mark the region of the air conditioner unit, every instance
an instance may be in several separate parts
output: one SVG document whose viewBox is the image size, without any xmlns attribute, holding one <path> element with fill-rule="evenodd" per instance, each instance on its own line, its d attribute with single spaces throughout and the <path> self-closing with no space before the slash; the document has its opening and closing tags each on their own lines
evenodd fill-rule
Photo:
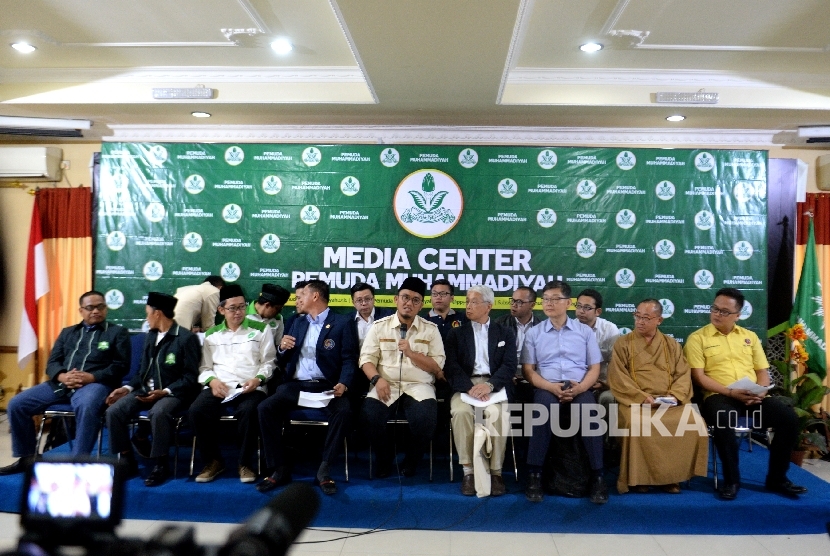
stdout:
<svg viewBox="0 0 830 556">
<path fill-rule="evenodd" d="M 62 176 L 61 168 L 62 154 L 62 149 L 54 147 L 0 147 L 0 181 L 23 181 L 27 182 L 42 181 L 56 182 L 61 180 Z"/>
</svg>

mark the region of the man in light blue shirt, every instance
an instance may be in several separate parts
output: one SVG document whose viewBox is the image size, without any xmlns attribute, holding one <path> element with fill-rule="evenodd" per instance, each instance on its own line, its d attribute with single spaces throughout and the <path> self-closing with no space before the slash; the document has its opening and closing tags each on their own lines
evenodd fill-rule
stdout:
<svg viewBox="0 0 830 556">
<path fill-rule="evenodd" d="M 528 332 L 524 343 L 521 360 L 525 378 L 534 388 L 534 403 L 550 410 L 550 418 L 561 422 L 561 414 L 571 414 L 571 404 L 595 404 L 592 388 L 598 379 L 602 357 L 593 329 L 574 319 L 567 318 L 567 310 L 571 300 L 571 288 L 565 281 L 553 281 L 546 284 L 542 294 L 543 310 L 548 319 L 534 327 Z M 543 500 L 541 473 L 552 435 L 551 421 L 534 425 L 529 443 L 528 456 L 529 478 L 526 494 L 528 500 L 536 502 Z M 601 435 L 584 435 L 579 428 L 591 465 L 590 498 L 592 502 L 600 504 L 607 502 L 607 490 L 603 476 L 603 439 Z M 560 411 L 561 404 L 567 404 L 565 411 Z M 581 406 L 577 412 L 581 415 Z"/>
</svg>

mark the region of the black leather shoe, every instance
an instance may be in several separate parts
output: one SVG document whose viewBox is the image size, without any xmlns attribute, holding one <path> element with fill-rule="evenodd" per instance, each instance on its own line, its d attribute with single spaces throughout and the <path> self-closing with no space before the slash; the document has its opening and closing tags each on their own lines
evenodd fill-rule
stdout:
<svg viewBox="0 0 830 556">
<path fill-rule="evenodd" d="M 170 472 L 166 464 L 156 464 L 153 468 L 149 476 L 144 481 L 145 486 L 150 487 L 159 486 L 165 482 L 170 476 Z"/>
<path fill-rule="evenodd" d="M 542 482 L 541 473 L 529 473 L 528 482 L 525 492 L 527 500 L 531 502 L 541 502 L 545 496 L 542 487 Z"/>
<path fill-rule="evenodd" d="M 474 496 L 476 493 L 475 483 L 475 479 L 473 474 L 467 474 L 463 476 L 461 483 L 461 491 L 462 495 L 469 496 Z"/>
<path fill-rule="evenodd" d="M 608 489 L 603 477 L 601 475 L 591 479 L 590 490 L 590 502 L 597 504 L 604 504 L 608 502 Z"/>
<path fill-rule="evenodd" d="M 326 476 L 320 482 L 319 480 L 319 485 L 323 493 L 327 495 L 331 495 L 336 494 L 337 490 L 336 484 L 334 480 L 330 477 Z"/>
<path fill-rule="evenodd" d="M 36 456 L 27 456 L 18 459 L 18 460 L 11 464 L 0 468 L 0 475 L 10 475 L 14 474 L 23 473 L 27 468 L 34 460 Z"/>
<path fill-rule="evenodd" d="M 719 493 L 722 500 L 731 501 L 736 499 L 739 488 L 739 484 L 726 484 L 720 489 Z"/>
<path fill-rule="evenodd" d="M 257 490 L 262 493 L 268 492 L 274 489 L 288 484 L 292 482 L 291 473 L 284 469 L 276 470 L 271 476 L 265 478 L 263 481 L 256 485 Z"/>
<path fill-rule="evenodd" d="M 766 490 L 778 493 L 791 498 L 797 498 L 798 496 L 807 492 L 807 488 L 794 484 L 786 478 L 785 480 L 777 483 L 773 483 L 768 480 L 765 485 Z"/>
</svg>

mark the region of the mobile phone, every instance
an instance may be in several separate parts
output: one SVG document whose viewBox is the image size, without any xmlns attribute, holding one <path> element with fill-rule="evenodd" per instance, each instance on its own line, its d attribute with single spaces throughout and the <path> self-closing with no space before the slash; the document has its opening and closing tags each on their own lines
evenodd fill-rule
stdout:
<svg viewBox="0 0 830 556">
<path fill-rule="evenodd" d="M 567 390 L 572 388 L 572 384 L 570 380 L 565 380 L 563 383 L 562 388 L 563 390 Z"/>
</svg>

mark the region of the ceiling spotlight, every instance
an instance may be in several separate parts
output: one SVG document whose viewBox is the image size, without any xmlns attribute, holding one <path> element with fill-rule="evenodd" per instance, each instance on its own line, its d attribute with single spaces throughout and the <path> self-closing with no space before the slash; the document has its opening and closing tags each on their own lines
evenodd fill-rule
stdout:
<svg viewBox="0 0 830 556">
<path fill-rule="evenodd" d="M 278 54 L 283 55 L 287 54 L 293 50 L 293 45 L 285 38 L 279 38 L 274 41 L 270 45 L 273 50 Z"/>
<path fill-rule="evenodd" d="M 192 116 L 198 118 L 207 118 L 211 117 L 211 114 L 206 112 L 199 111 L 195 111 L 191 113 Z"/>
<path fill-rule="evenodd" d="M 667 117 L 666 116 L 666 120 L 670 122 L 678 122 L 682 121 L 686 119 L 686 117 L 682 115 L 672 115 Z"/>
<path fill-rule="evenodd" d="M 603 49 L 603 45 L 602 44 L 590 42 L 582 45 L 579 47 L 581 51 L 588 53 L 596 52 Z"/>
<path fill-rule="evenodd" d="M 21 53 L 27 54 L 35 51 L 36 47 L 24 42 L 18 42 L 16 43 L 12 43 L 11 46 L 12 48 Z"/>
</svg>

